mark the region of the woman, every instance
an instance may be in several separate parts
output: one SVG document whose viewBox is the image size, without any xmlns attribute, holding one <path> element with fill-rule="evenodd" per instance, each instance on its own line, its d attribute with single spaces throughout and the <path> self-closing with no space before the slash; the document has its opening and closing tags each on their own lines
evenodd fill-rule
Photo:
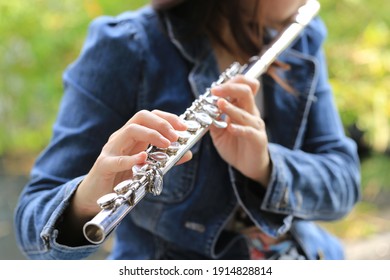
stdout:
<svg viewBox="0 0 390 280">
<path fill-rule="evenodd" d="M 339 219 L 349 212 L 359 198 L 359 165 L 355 144 L 345 137 L 328 82 L 322 46 L 326 30 L 318 17 L 310 23 L 297 42 L 291 46 L 260 81 L 238 75 L 223 85 L 212 87 L 212 93 L 220 98 L 217 106 L 228 118 L 228 127 L 224 129 L 213 127 L 182 159 L 180 163 L 164 176 L 164 190 L 160 196 L 146 196 L 123 220 L 115 232 L 115 241 L 109 258 L 116 259 L 292 259 L 343 258 L 340 242 L 311 221 Z M 120 182 L 131 177 L 131 167 L 145 162 L 147 144 L 165 148 L 178 138 L 177 131 L 188 129 L 178 116 L 218 78 L 219 73 L 235 61 L 246 63 L 251 56 L 259 54 L 275 33 L 284 28 L 304 0 L 248 0 L 242 1 L 194 0 L 154 0 L 151 6 L 115 17 L 101 17 L 93 22 L 80 57 L 64 73 L 65 92 L 50 144 L 37 160 L 32 172 L 31 180 L 22 193 L 16 212 L 16 225 L 18 241 L 23 252 L 30 258 L 78 259 L 87 257 L 98 249 L 83 237 L 82 226 L 100 211 L 95 200 L 113 189 Z"/>
</svg>

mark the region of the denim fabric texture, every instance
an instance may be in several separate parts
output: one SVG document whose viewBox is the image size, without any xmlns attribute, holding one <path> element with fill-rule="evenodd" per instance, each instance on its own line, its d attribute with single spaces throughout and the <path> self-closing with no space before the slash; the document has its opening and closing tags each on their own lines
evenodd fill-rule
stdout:
<svg viewBox="0 0 390 280">
<path fill-rule="evenodd" d="M 207 135 L 192 148 L 193 159 L 189 162 L 171 169 L 164 177 L 164 189 L 160 196 L 147 195 L 116 229 L 113 249 L 109 259 L 158 259 L 181 258 L 209 259 L 246 258 L 248 254 L 239 234 L 224 232 L 224 226 L 237 208 L 241 206 L 253 222 L 266 234 L 277 237 L 289 231 L 308 258 L 343 259 L 343 249 L 338 239 L 323 230 L 314 221 L 337 220 L 348 214 L 360 197 L 360 168 L 355 143 L 345 136 L 328 81 L 326 64 L 322 46 L 327 31 L 320 18 L 316 18 L 281 56 L 279 60 L 290 65 L 292 69 L 279 73 L 298 93 L 297 97 L 288 93 L 269 76 L 263 75 L 261 79 L 264 95 L 265 121 L 270 144 L 269 151 L 273 167 L 270 182 L 266 189 L 244 176 L 221 159 L 213 145 L 211 138 Z M 214 54 L 207 38 L 196 38 L 190 41 L 182 41 L 180 35 L 186 32 L 185 26 L 166 17 L 167 32 L 162 31 L 156 14 L 149 6 L 139 10 L 124 13 L 116 17 L 99 17 L 91 23 L 85 43 L 78 58 L 63 72 L 64 92 L 58 116 L 53 127 L 53 136 L 48 146 L 37 159 L 31 173 L 31 179 L 22 192 L 15 214 L 15 222 L 18 244 L 29 259 L 82 259 L 97 251 L 99 245 L 89 245 L 71 248 L 57 243 L 57 225 L 79 183 L 92 166 L 110 135 L 128 121 L 137 111 L 159 109 L 179 115 L 218 78 L 219 72 Z"/>
</svg>

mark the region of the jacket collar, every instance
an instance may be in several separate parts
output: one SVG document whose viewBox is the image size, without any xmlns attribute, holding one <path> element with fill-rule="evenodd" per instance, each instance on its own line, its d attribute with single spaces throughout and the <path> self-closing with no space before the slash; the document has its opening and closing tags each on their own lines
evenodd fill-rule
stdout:
<svg viewBox="0 0 390 280">
<path fill-rule="evenodd" d="M 167 29 L 168 35 L 172 42 L 189 62 L 196 64 L 202 61 L 212 52 L 212 48 L 210 44 L 209 39 L 205 36 L 199 36 L 187 37 L 191 30 L 191 26 L 187 23 L 180 19 L 172 16 L 167 16 L 165 14 L 163 19 Z"/>
<path fill-rule="evenodd" d="M 186 37 L 190 31 L 190 26 L 178 18 L 172 17 L 164 16 L 163 20 L 166 27 L 169 38 L 186 60 L 190 63 L 191 67 L 189 75 L 189 81 L 193 92 L 196 98 L 197 97 L 205 92 L 208 87 L 218 78 L 219 72 L 218 65 L 209 39 L 205 36 Z"/>
</svg>

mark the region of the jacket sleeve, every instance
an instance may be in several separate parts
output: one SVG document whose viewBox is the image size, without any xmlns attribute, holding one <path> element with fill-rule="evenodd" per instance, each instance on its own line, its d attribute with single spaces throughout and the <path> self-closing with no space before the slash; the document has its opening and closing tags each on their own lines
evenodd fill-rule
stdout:
<svg viewBox="0 0 390 280">
<path fill-rule="evenodd" d="M 64 93 L 58 115 L 53 128 L 53 136 L 48 146 L 37 159 L 31 172 L 31 179 L 21 193 L 15 213 L 15 229 L 18 245 L 28 258 L 39 259 L 79 259 L 87 257 L 98 249 L 98 246 L 92 245 L 71 248 L 57 243 L 56 238 L 58 234 L 57 225 L 72 195 L 85 174 L 89 171 L 109 136 L 126 122 L 134 110 L 137 102 L 137 89 L 135 85 L 139 84 L 141 55 L 137 31 L 134 25 L 127 21 L 109 17 L 102 17 L 93 21 L 90 26 L 87 38 L 79 58 L 67 68 L 63 76 L 64 84 Z"/>
<path fill-rule="evenodd" d="M 298 147 L 289 148 L 277 143 L 269 143 L 269 152 L 273 166 L 270 181 L 266 188 L 246 178 L 236 170 L 231 170 L 231 173 L 238 199 L 253 221 L 271 236 L 277 236 L 289 230 L 294 219 L 313 220 L 333 220 L 340 219 L 349 212 L 360 198 L 360 165 L 355 143 L 345 136 L 342 124 L 333 99 L 331 88 L 328 82 L 326 64 L 323 52 L 319 45 L 313 56 L 319 71 L 318 79 L 315 89 L 315 98 L 308 113 L 305 131 Z"/>
</svg>

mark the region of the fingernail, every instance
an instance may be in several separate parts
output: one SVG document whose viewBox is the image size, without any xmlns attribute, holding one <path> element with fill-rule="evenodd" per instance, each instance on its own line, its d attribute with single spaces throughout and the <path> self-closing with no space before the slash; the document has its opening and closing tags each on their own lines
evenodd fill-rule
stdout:
<svg viewBox="0 0 390 280">
<path fill-rule="evenodd" d="M 180 123 L 184 131 L 185 130 L 188 128 L 188 127 L 184 120 L 180 120 Z"/>
<path fill-rule="evenodd" d="M 226 99 L 222 98 L 219 100 L 220 104 L 221 105 L 225 107 L 229 106 L 229 103 Z"/>
<path fill-rule="evenodd" d="M 137 156 L 137 161 L 142 161 L 140 160 L 144 161 L 146 159 L 147 155 L 147 153 L 143 151 L 144 152 L 140 152 Z"/>
<path fill-rule="evenodd" d="M 160 140 L 163 144 L 164 145 L 170 145 L 171 142 L 169 140 L 162 136 L 160 136 Z"/>
</svg>

